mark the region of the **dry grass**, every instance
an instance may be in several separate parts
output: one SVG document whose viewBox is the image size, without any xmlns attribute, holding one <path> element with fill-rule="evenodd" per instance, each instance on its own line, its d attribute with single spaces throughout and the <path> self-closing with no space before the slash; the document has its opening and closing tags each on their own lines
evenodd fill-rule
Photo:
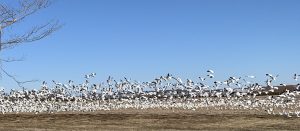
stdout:
<svg viewBox="0 0 300 131">
<path fill-rule="evenodd" d="M 260 112 L 246 111 L 224 111 L 220 112 L 215 110 L 199 110 L 195 111 L 175 110 L 176 111 L 168 110 L 127 110 L 125 111 L 102 111 L 91 113 L 68 113 L 46 114 L 41 114 L 37 115 L 31 114 L 12 114 L 0 115 L 0 130 L 45 130 L 49 131 L 66 130 L 140 130 L 273 130 L 300 130 L 300 118 L 288 118 L 280 116 L 270 116 Z"/>
</svg>

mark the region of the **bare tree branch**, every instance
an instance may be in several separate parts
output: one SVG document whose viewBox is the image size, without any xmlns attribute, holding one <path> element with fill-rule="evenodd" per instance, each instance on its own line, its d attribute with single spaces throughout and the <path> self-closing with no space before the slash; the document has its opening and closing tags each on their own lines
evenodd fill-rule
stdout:
<svg viewBox="0 0 300 131">
<path fill-rule="evenodd" d="M 39 40 L 48 36 L 60 28 L 61 28 L 62 24 L 61 26 L 58 21 L 51 21 L 47 23 L 40 26 L 36 26 L 34 27 L 29 31 L 21 35 L 14 35 L 14 37 L 4 41 L 1 40 L 2 31 L 6 28 L 12 26 L 14 24 L 23 20 L 28 16 L 33 14 L 44 8 L 46 8 L 51 4 L 50 0 L 19 0 L 19 6 L 17 6 L 17 8 L 8 7 L 7 5 L 1 4 L 0 5 L 0 51 L 7 48 L 12 48 L 22 43 L 26 43 L 35 41 Z"/>
<path fill-rule="evenodd" d="M 24 92 L 25 88 L 23 85 L 27 83 L 33 82 L 37 82 L 39 80 L 34 80 L 24 81 L 20 81 L 14 76 L 10 74 L 5 70 L 1 67 L 3 66 L 0 66 L 1 71 L 4 72 L 5 75 L 9 77 L 15 82 L 19 85 L 18 86 L 22 88 Z"/>
<path fill-rule="evenodd" d="M 24 43 L 33 42 L 44 38 L 48 36 L 59 29 L 61 26 L 58 21 L 54 21 L 56 22 L 50 22 L 40 26 L 33 27 L 31 30 L 24 34 L 20 36 L 18 36 L 16 35 L 8 40 L 3 41 L 1 44 L 2 44 L 1 48 L 3 49 L 1 50 L 8 48 L 12 48 L 20 44 Z"/>
<path fill-rule="evenodd" d="M 0 8 L 1 13 L 0 20 L 1 24 L 3 24 L 1 28 L 3 29 L 13 24 L 23 20 L 24 19 L 28 16 L 33 14 L 43 8 L 45 8 L 49 6 L 50 5 L 50 1 L 48 0 L 19 0 L 19 8 L 18 6 L 16 10 L 5 5 L 1 5 Z"/>
<path fill-rule="evenodd" d="M 12 27 L 16 24 L 14 23 L 20 23 L 29 16 L 39 11 L 44 8 L 46 8 L 51 4 L 51 0 L 18 0 L 18 4 L 13 6 L 14 7 L 10 6 L 3 4 L 5 3 L 0 3 L 0 52 L 6 49 L 13 48 L 21 44 L 37 41 L 42 39 L 50 35 L 57 30 L 63 26 L 57 21 L 50 21 L 45 24 L 38 26 L 33 26 L 29 31 L 24 33 L 24 34 L 19 35 L 15 34 L 14 35 L 4 34 L 12 37 L 5 40 L 2 40 L 3 32 L 5 28 Z M 2 72 L 7 76 L 16 82 L 20 88 L 21 87 L 22 87 L 24 91 L 24 88 L 23 84 L 30 82 L 34 82 L 38 80 L 34 80 L 26 81 L 21 81 L 17 80 L 17 78 L 9 73 L 3 68 L 2 63 L 5 62 L 5 63 L 10 62 L 21 61 L 24 59 L 16 59 L 12 58 L 4 59 L 0 58 L 0 77 L 2 76 L 1 73 Z"/>
<path fill-rule="evenodd" d="M 14 58 L 10 58 L 2 59 L 0 57 L 0 61 L 8 63 L 8 62 L 12 62 L 23 61 L 24 59 L 24 57 L 18 59 Z"/>
</svg>

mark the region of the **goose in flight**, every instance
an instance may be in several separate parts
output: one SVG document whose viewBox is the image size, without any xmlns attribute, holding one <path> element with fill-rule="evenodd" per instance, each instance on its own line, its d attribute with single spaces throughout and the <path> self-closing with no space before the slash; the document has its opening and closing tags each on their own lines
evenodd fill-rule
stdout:
<svg viewBox="0 0 300 131">
<path fill-rule="evenodd" d="M 244 83 L 247 84 L 251 84 L 251 82 L 246 80 L 247 79 L 243 79 Z"/>
<path fill-rule="evenodd" d="M 110 88 L 112 85 L 113 84 L 111 84 L 113 80 L 113 77 L 109 76 L 107 80 L 106 81 Z"/>
<path fill-rule="evenodd" d="M 286 87 L 284 86 L 288 86 L 286 84 L 282 83 L 279 85 Z"/>
<path fill-rule="evenodd" d="M 42 83 L 42 86 L 46 86 L 47 84 L 46 80 L 45 82 L 44 80 Z"/>
<path fill-rule="evenodd" d="M 96 73 L 92 73 L 91 72 L 90 77 L 95 77 L 96 75 Z"/>
<path fill-rule="evenodd" d="M 253 79 L 257 77 L 254 76 L 250 75 L 245 77 L 249 78 Z"/>
<path fill-rule="evenodd" d="M 166 77 L 162 76 L 160 76 L 160 80 L 163 81 L 168 81 L 168 79 Z"/>
<path fill-rule="evenodd" d="M 51 81 L 57 86 L 62 86 L 63 84 L 62 83 L 56 82 L 53 80 Z"/>
<path fill-rule="evenodd" d="M 241 77 L 238 78 L 234 77 L 230 77 L 228 80 L 229 83 L 233 83 L 234 84 L 239 82 L 241 78 Z"/>
<path fill-rule="evenodd" d="M 214 78 L 214 76 L 215 75 L 211 74 L 206 75 L 210 78 Z"/>
<path fill-rule="evenodd" d="M 83 78 L 88 79 L 90 78 L 90 75 L 84 75 L 86 76 Z"/>
<path fill-rule="evenodd" d="M 187 86 L 192 86 L 194 83 L 191 79 L 187 79 Z"/>
<path fill-rule="evenodd" d="M 84 79 L 85 78 L 87 79 L 92 78 L 96 76 L 96 73 L 90 73 L 92 74 L 85 75 Z"/>
<path fill-rule="evenodd" d="M 296 81 L 298 81 L 298 79 L 300 75 L 296 74 L 294 74 L 293 79 Z"/>
<path fill-rule="evenodd" d="M 172 76 L 169 72 L 165 78 L 168 80 L 171 80 L 172 78 Z"/>
<path fill-rule="evenodd" d="M 272 86 L 271 82 L 272 84 L 272 80 L 267 79 L 265 82 L 266 82 L 267 86 L 271 87 Z"/>
<path fill-rule="evenodd" d="M 178 83 L 178 84 L 182 85 L 183 83 L 181 79 L 181 78 L 178 77 L 178 78 L 173 77 L 173 79 L 177 81 Z"/>
<path fill-rule="evenodd" d="M 298 83 L 296 89 L 299 90 L 300 90 L 300 83 Z"/>
<path fill-rule="evenodd" d="M 276 80 L 279 75 L 274 76 L 271 74 L 266 74 L 266 76 L 270 78 L 274 81 L 276 81 Z"/>
<path fill-rule="evenodd" d="M 212 70 L 207 70 L 208 73 L 214 74 L 214 71 Z"/>
<path fill-rule="evenodd" d="M 202 82 L 206 80 L 206 78 L 200 77 L 198 77 Z"/>
<path fill-rule="evenodd" d="M 215 86 L 216 88 L 220 86 L 222 83 L 221 81 L 214 81 Z"/>
</svg>

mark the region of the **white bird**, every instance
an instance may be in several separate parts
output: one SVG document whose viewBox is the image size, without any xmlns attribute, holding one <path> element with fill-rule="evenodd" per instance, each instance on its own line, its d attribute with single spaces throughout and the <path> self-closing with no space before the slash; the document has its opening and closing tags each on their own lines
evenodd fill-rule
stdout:
<svg viewBox="0 0 300 131">
<path fill-rule="evenodd" d="M 273 81 L 277 81 L 276 80 L 279 75 L 274 76 L 271 74 L 266 74 L 266 76 L 267 76 L 273 80 Z"/>
<path fill-rule="evenodd" d="M 214 71 L 212 70 L 207 70 L 208 73 L 214 74 Z"/>
<path fill-rule="evenodd" d="M 247 84 L 251 84 L 251 82 L 246 80 L 247 79 L 243 79 L 243 81 Z"/>
<path fill-rule="evenodd" d="M 192 80 L 188 79 L 187 80 L 187 86 L 192 86 L 194 83 Z"/>
<path fill-rule="evenodd" d="M 90 77 L 95 77 L 96 75 L 96 73 L 92 73 L 91 72 Z"/>
<path fill-rule="evenodd" d="M 206 78 L 198 77 L 202 82 L 206 80 Z"/>
<path fill-rule="evenodd" d="M 214 81 L 214 83 L 216 88 L 219 87 L 220 83 L 221 84 L 223 83 L 220 81 Z"/>
<path fill-rule="evenodd" d="M 183 83 L 181 79 L 181 78 L 178 77 L 178 78 L 173 77 L 173 79 L 177 81 L 178 83 L 182 85 Z"/>
<path fill-rule="evenodd" d="M 298 79 L 300 75 L 296 74 L 294 74 L 293 79 L 296 81 L 298 81 Z"/>
<path fill-rule="evenodd" d="M 84 79 L 85 78 L 88 79 L 92 78 L 96 76 L 96 73 L 90 73 L 92 74 L 85 75 Z"/>
<path fill-rule="evenodd" d="M 47 85 L 47 82 L 45 81 L 43 81 L 42 84 L 43 87 Z"/>
<path fill-rule="evenodd" d="M 282 83 L 279 85 L 284 86 L 288 86 L 286 84 Z"/>
<path fill-rule="evenodd" d="M 110 84 L 113 80 L 113 79 L 110 75 L 107 80 L 107 83 Z"/>
<path fill-rule="evenodd" d="M 299 90 L 300 90 L 300 83 L 298 83 L 296 89 Z"/>
<path fill-rule="evenodd" d="M 88 79 L 90 78 L 90 75 L 84 75 L 86 76 L 83 78 Z"/>
<path fill-rule="evenodd" d="M 215 75 L 211 74 L 206 75 L 210 78 L 214 78 L 214 76 Z"/>
<path fill-rule="evenodd" d="M 62 86 L 63 84 L 62 83 L 58 83 L 53 80 L 51 81 L 57 86 Z"/>
<path fill-rule="evenodd" d="M 272 80 L 267 79 L 265 82 L 266 82 L 267 86 L 271 87 L 272 86 L 271 82 L 272 84 Z"/>
<path fill-rule="evenodd" d="M 257 77 L 254 76 L 250 75 L 245 77 L 249 78 L 253 79 Z"/>
<path fill-rule="evenodd" d="M 168 80 L 171 80 L 172 79 L 172 75 L 168 73 L 166 77 L 164 77 Z"/>
</svg>

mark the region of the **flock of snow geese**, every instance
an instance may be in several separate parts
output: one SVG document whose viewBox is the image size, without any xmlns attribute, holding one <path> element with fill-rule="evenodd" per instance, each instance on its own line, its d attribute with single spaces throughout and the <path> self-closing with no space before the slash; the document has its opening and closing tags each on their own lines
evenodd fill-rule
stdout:
<svg viewBox="0 0 300 131">
<path fill-rule="evenodd" d="M 84 76 L 85 80 L 80 84 L 76 84 L 71 80 L 64 84 L 53 80 L 50 85 L 44 81 L 39 89 L 25 90 L 11 90 L 7 94 L 2 88 L 0 91 L 0 112 L 4 114 L 7 113 L 45 113 L 68 112 L 91 112 L 103 110 L 144 109 L 163 109 L 168 110 L 181 109 L 197 111 L 198 110 L 209 110 L 213 109 L 218 110 L 248 110 L 259 111 L 273 115 L 280 115 L 288 117 L 300 117 L 300 86 L 297 82 L 300 75 L 296 74 L 292 75 L 295 82 L 292 89 L 286 89 L 280 92 L 278 91 L 288 85 L 280 83 L 280 86 L 274 86 L 273 83 L 280 75 L 266 74 L 266 84 L 261 85 L 252 81 L 256 76 L 235 77 L 233 76 L 223 81 L 214 81 L 214 70 L 207 70 L 205 77 L 200 77 L 197 82 L 190 79 L 183 82 L 181 78 L 168 74 L 157 78 L 149 82 L 140 82 L 126 78 L 118 81 L 109 76 L 106 81 L 96 84 L 90 83 L 91 79 L 95 79 L 97 73 L 92 73 Z M 212 85 L 208 84 L 209 81 Z"/>
</svg>

